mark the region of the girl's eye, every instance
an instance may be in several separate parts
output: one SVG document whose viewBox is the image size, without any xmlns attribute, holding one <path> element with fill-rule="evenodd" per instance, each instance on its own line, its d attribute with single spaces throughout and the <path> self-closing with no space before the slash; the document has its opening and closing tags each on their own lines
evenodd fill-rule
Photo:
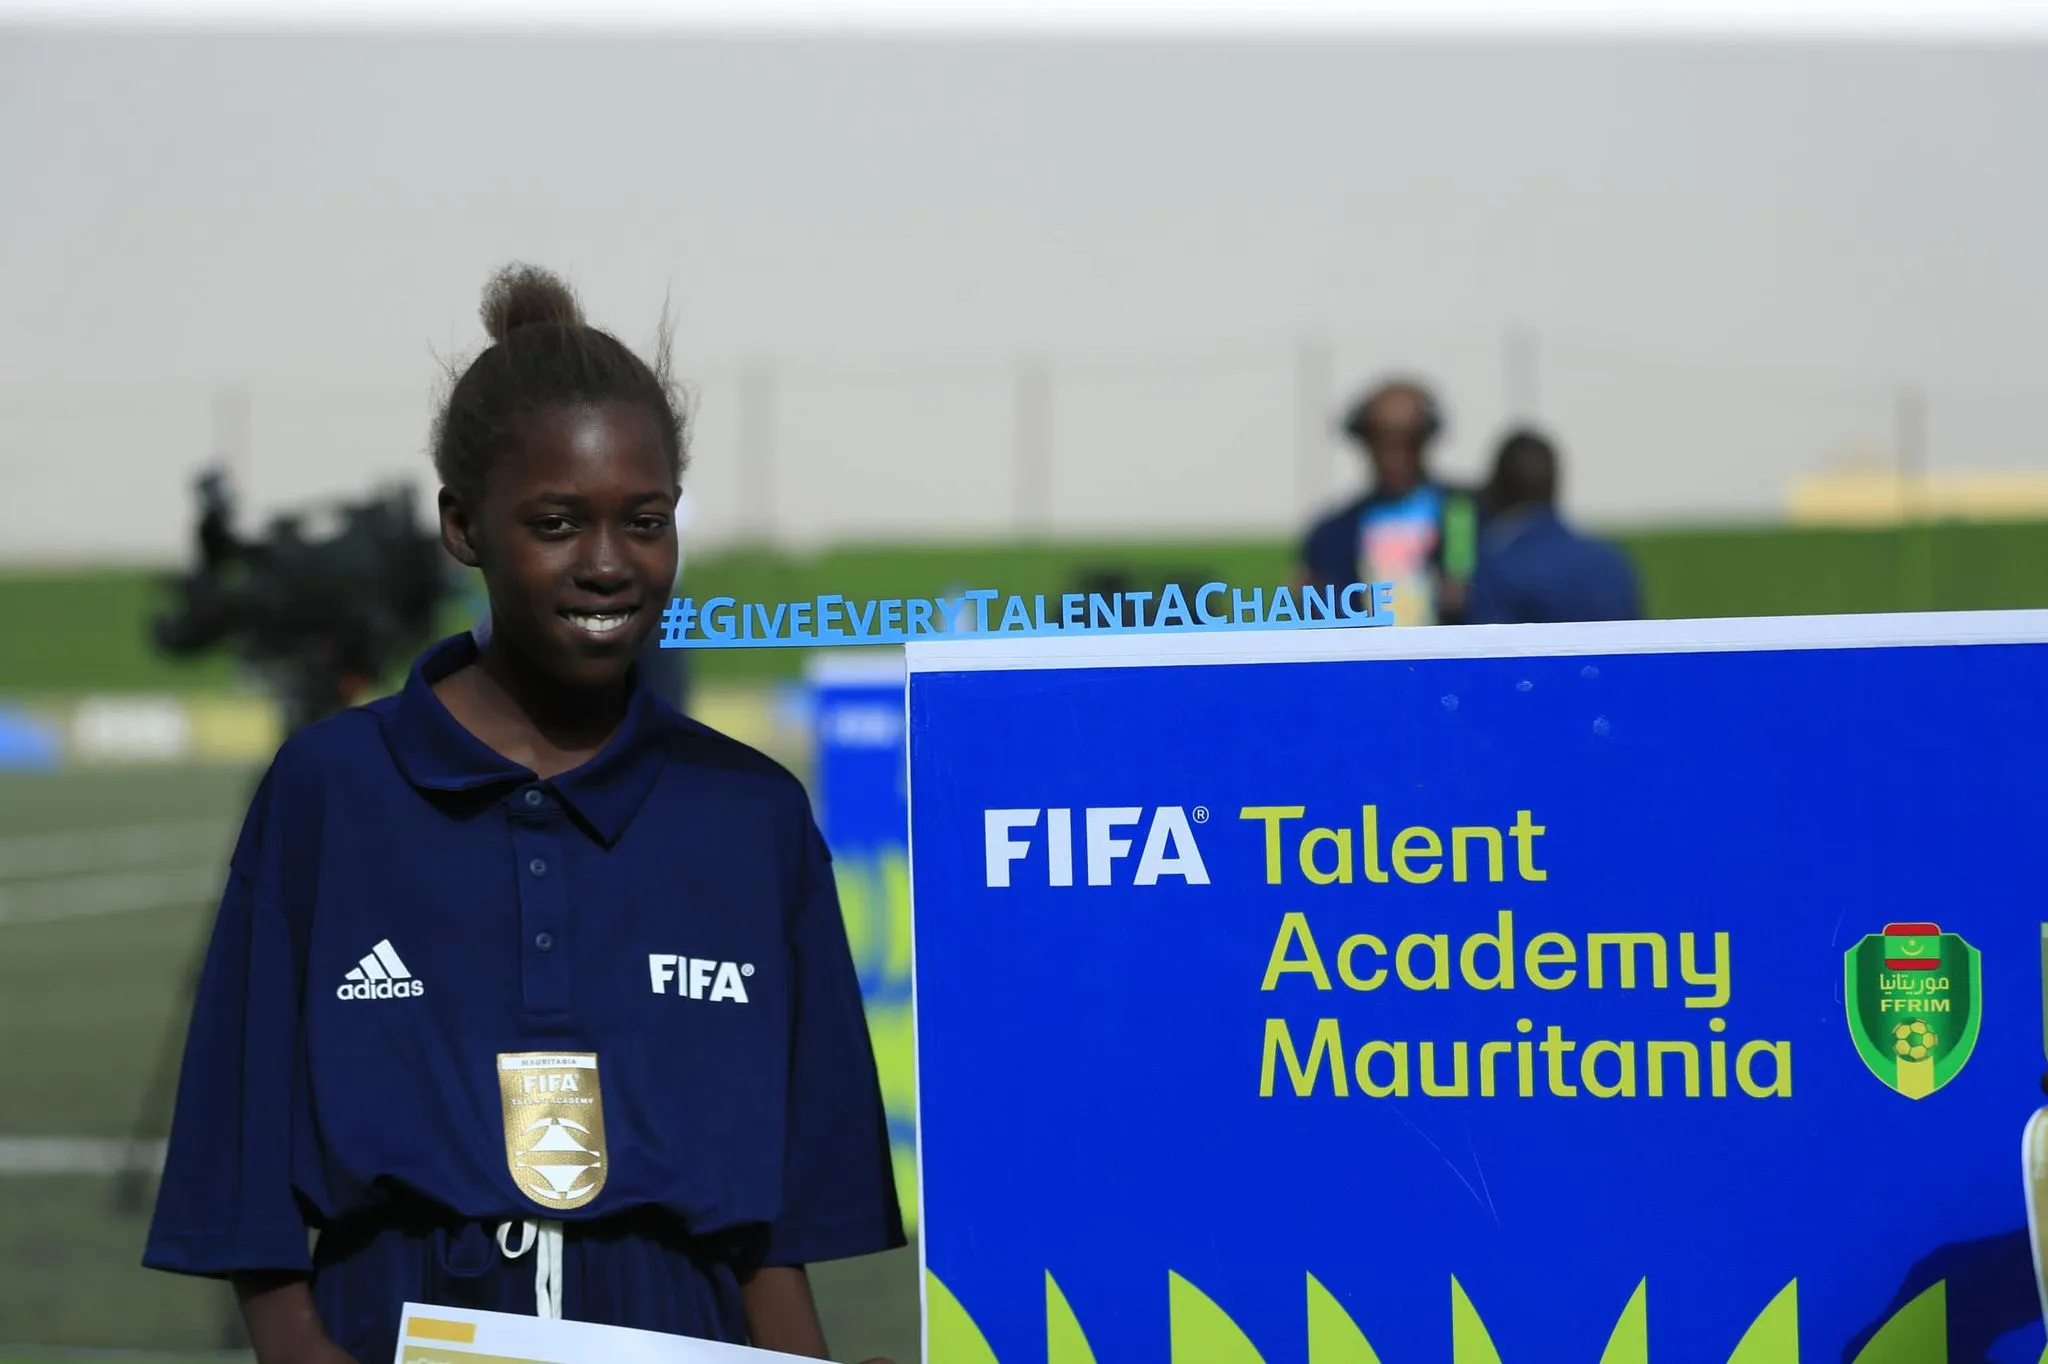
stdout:
<svg viewBox="0 0 2048 1364">
<path fill-rule="evenodd" d="M 572 528 L 567 518 L 557 516 L 541 517 L 534 523 L 534 527 L 540 535 L 552 537 L 565 534 Z"/>
</svg>

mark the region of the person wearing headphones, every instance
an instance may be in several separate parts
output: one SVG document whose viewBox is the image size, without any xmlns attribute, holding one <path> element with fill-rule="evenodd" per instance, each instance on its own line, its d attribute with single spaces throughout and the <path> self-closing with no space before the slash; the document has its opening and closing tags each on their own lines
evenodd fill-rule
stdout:
<svg viewBox="0 0 2048 1364">
<path fill-rule="evenodd" d="M 1349 410 L 1342 429 L 1368 456 L 1374 480 L 1365 494 L 1322 518 L 1310 530 L 1299 549 L 1299 585 L 1338 588 L 1353 582 L 1392 582 L 1396 624 L 1453 624 L 1464 619 L 1467 589 L 1476 555 L 1478 501 L 1471 493 L 1437 480 L 1428 469 L 1428 452 L 1443 428 L 1440 412 L 1431 391 L 1418 382 L 1401 378 L 1375 386 Z"/>
</svg>

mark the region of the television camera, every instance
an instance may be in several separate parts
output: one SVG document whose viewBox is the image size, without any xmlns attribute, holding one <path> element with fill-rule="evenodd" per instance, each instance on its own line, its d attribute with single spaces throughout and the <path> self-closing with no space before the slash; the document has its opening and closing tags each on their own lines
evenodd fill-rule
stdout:
<svg viewBox="0 0 2048 1364">
<path fill-rule="evenodd" d="M 176 606 L 151 622 L 156 647 L 174 657 L 195 657 L 225 644 L 273 690 L 283 708 L 287 733 L 344 708 L 395 663 L 408 660 L 433 640 L 442 603 L 455 592 L 457 570 L 442 550 L 437 532 L 418 520 L 410 486 L 393 485 L 364 500 L 331 504 L 274 516 L 261 539 L 245 540 L 234 533 L 234 497 L 225 471 L 214 467 L 198 476 L 197 568 L 173 580 Z"/>
</svg>

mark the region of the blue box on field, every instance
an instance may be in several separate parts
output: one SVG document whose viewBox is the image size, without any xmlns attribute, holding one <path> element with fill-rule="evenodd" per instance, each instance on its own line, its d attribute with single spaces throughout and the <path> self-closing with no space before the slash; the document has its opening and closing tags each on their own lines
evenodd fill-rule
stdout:
<svg viewBox="0 0 2048 1364">
<path fill-rule="evenodd" d="M 863 861 L 906 850 L 908 819 L 905 729 L 905 669 L 901 648 L 877 650 L 842 650 L 813 654 L 807 661 L 806 678 L 813 745 L 814 790 L 817 818 L 836 860 Z M 899 983 L 907 997 L 907 973 Z"/>
<path fill-rule="evenodd" d="M 915 1062 L 910 998 L 911 970 L 904 664 L 901 649 L 842 650 L 814 654 L 807 662 L 806 683 L 813 742 L 813 792 L 818 820 L 833 858 L 836 881 L 861 986 L 889 1118 L 899 1186 L 907 1218 L 915 1221 Z"/>
<path fill-rule="evenodd" d="M 928 1364 L 1353 1364 L 2039 1360 L 2044 1343 L 2014 1149 L 2039 1100 L 2048 842 L 2040 833 L 2040 773 L 2048 768 L 2048 612 L 913 643 L 907 651 Z M 1905 938 L 1939 945 L 1939 972 L 1893 970 Z"/>
</svg>

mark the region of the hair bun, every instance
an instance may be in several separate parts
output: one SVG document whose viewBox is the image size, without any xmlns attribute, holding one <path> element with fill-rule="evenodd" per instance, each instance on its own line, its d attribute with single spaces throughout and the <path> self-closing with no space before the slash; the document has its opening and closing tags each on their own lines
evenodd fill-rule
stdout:
<svg viewBox="0 0 2048 1364">
<path fill-rule="evenodd" d="M 502 342 L 512 331 L 531 326 L 577 326 L 584 321 L 573 291 L 561 278 L 541 268 L 515 263 L 499 271 L 486 288 L 481 311 L 482 320 L 493 343 Z"/>
</svg>

